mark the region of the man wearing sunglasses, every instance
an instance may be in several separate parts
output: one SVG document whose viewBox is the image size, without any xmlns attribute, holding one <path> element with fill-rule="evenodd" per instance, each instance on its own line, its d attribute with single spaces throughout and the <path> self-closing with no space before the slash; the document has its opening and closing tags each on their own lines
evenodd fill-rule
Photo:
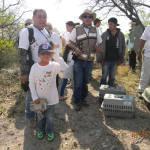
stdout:
<svg viewBox="0 0 150 150">
<path fill-rule="evenodd" d="M 88 87 L 89 79 L 91 78 L 91 74 L 96 51 L 98 51 L 101 43 L 102 41 L 101 37 L 96 27 L 92 26 L 93 19 L 94 21 L 96 17 L 96 15 L 91 11 L 86 9 L 80 16 L 79 18 L 80 18 L 82 22 L 83 23 L 72 30 L 70 37 L 70 41 L 69 45 L 73 50 L 74 57 L 73 55 L 74 62 L 74 102 L 76 107 L 75 108 L 76 111 L 80 111 L 83 106 L 88 106 L 87 101 L 86 103 L 86 98 L 88 94 Z"/>
</svg>

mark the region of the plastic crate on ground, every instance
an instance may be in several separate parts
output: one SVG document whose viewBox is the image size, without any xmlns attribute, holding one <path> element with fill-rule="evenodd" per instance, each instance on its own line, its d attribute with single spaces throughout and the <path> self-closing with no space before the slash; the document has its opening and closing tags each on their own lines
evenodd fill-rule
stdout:
<svg viewBox="0 0 150 150">
<path fill-rule="evenodd" d="M 104 98 L 104 102 L 103 100 L 101 107 L 103 112 L 105 116 L 116 117 L 131 118 L 135 116 L 135 105 L 134 98 L 133 96 L 123 95 L 109 94 L 105 94 Z"/>
</svg>

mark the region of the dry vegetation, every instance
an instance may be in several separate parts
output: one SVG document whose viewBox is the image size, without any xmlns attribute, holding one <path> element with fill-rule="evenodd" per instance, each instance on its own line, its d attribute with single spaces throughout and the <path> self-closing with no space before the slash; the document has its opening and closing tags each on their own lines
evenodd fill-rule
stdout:
<svg viewBox="0 0 150 150">
<path fill-rule="evenodd" d="M 85 149 L 94 150 L 149 150 L 150 140 L 150 115 L 143 102 L 136 97 L 136 117 L 133 119 L 109 118 L 105 119 L 102 114 L 101 110 L 99 110 L 98 101 L 97 103 L 98 95 L 98 90 L 100 75 L 100 71 L 99 67 L 95 67 L 93 74 L 93 78 L 92 82 L 89 86 L 90 91 L 88 99 L 90 106 L 89 108 L 84 108 L 81 112 L 77 113 L 72 109 L 73 107 L 71 102 L 72 94 L 72 90 L 68 87 L 67 93 L 69 97 L 66 102 L 61 102 L 57 109 L 56 114 L 55 122 L 56 134 L 56 138 L 53 143 L 49 143 L 45 140 L 40 142 L 36 140 L 34 136 L 29 133 L 31 133 L 29 129 L 25 127 L 24 112 L 24 105 L 23 92 L 20 90 L 18 68 L 15 66 L 12 68 L 2 69 L 0 72 L 0 139 L 0 149 L 3 150 L 70 150 L 81 150 Z M 126 88 L 129 94 L 136 96 L 136 90 L 138 85 L 139 79 L 139 70 L 136 74 L 132 74 L 126 66 L 123 66 L 118 69 L 118 73 L 117 78 L 118 82 Z"/>
</svg>

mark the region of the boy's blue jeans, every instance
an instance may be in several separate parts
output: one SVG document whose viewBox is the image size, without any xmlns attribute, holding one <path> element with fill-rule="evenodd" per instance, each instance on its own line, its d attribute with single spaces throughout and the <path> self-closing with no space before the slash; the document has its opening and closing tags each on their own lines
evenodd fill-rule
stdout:
<svg viewBox="0 0 150 150">
<path fill-rule="evenodd" d="M 93 62 L 91 61 L 75 60 L 74 65 L 74 71 L 73 69 L 74 75 L 74 100 L 75 104 L 79 104 L 83 101 L 84 101 L 86 97 L 88 94 L 88 85 L 92 70 L 93 66 Z"/>
<path fill-rule="evenodd" d="M 30 119 L 34 119 L 35 115 L 35 113 L 34 112 L 30 110 L 30 103 L 32 102 L 31 93 L 29 89 L 26 93 L 25 102 L 25 114 L 26 118 L 30 120 Z"/>
<path fill-rule="evenodd" d="M 42 113 L 37 113 L 37 130 L 43 132 L 47 134 L 55 132 L 54 131 L 53 126 L 53 122 L 55 107 L 55 105 L 49 106 L 51 105 L 46 106 L 48 107 L 46 111 Z"/>
<path fill-rule="evenodd" d="M 103 85 L 115 86 L 115 78 L 117 65 L 116 61 L 106 61 L 102 66 L 102 77 L 100 83 L 100 85 L 105 84 Z M 107 81 L 108 78 L 108 83 Z"/>
</svg>

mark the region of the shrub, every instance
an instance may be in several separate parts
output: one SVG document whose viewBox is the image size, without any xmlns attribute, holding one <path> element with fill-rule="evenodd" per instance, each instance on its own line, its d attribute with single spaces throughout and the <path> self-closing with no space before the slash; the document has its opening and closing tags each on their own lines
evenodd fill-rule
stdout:
<svg viewBox="0 0 150 150">
<path fill-rule="evenodd" d="M 17 62 L 17 54 L 15 46 L 15 42 L 11 40 L 5 40 L 1 39 L 0 42 L 0 68 L 4 67 L 5 66 L 10 65 L 16 62 Z"/>
</svg>

